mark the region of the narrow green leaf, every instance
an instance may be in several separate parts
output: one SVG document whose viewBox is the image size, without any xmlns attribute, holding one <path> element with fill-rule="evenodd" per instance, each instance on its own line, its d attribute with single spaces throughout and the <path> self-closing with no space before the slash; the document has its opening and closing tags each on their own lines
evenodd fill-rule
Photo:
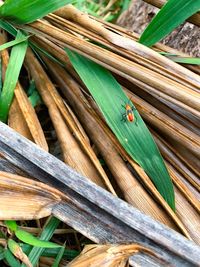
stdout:
<svg viewBox="0 0 200 267">
<path fill-rule="evenodd" d="M 0 71 L 0 94 L 1 96 L 2 88 L 2 71 Z M 2 60 L 0 57 L 0 69 L 2 69 Z"/>
<path fill-rule="evenodd" d="M 64 64 L 49 53 L 42 48 L 38 46 L 38 45 L 31 42 L 29 43 L 31 48 L 35 51 L 43 54 L 54 62 L 55 62 L 60 65 L 64 67 Z M 37 52 L 36 54 L 38 54 Z"/>
<path fill-rule="evenodd" d="M 34 107 L 39 104 L 42 103 L 42 100 L 39 94 L 35 85 L 35 83 L 33 79 L 30 83 L 29 87 L 27 91 L 28 98 L 32 105 Z"/>
<path fill-rule="evenodd" d="M 14 90 L 16 86 L 21 68 L 23 63 L 27 48 L 28 43 L 27 42 L 27 41 L 22 42 L 22 43 L 15 45 L 12 49 L 9 62 L 8 65 L 5 76 L 5 80 L 3 86 L 2 92 L 0 98 L 0 120 L 4 122 L 6 122 L 9 110 L 14 94 Z M 16 39 L 21 39 L 24 35 L 20 32 L 18 32 Z"/>
<path fill-rule="evenodd" d="M 50 217 L 49 221 L 48 222 L 44 228 L 40 236 L 40 240 L 46 241 L 50 240 L 53 235 L 53 234 L 55 230 L 58 226 L 60 222 L 60 220 L 54 217 Z M 43 252 L 44 252 L 45 248 L 39 247 L 33 247 L 31 251 L 28 256 L 31 263 L 32 263 L 33 267 L 38 263 L 39 259 Z M 23 263 L 21 267 L 25 267 L 25 265 Z"/>
<path fill-rule="evenodd" d="M 0 51 L 1 51 L 8 48 L 16 45 L 27 40 L 29 37 L 30 36 L 23 36 L 20 38 L 18 38 L 12 41 L 6 43 L 2 45 L 0 45 Z"/>
<path fill-rule="evenodd" d="M 52 248 L 61 247 L 61 246 L 56 244 L 52 242 L 46 241 L 41 240 L 29 233 L 20 229 L 17 229 L 15 232 L 16 237 L 20 240 L 23 241 L 23 242 L 36 247 L 47 248 Z"/>
<path fill-rule="evenodd" d="M 64 254 L 65 250 L 65 246 L 61 247 L 61 248 L 58 254 L 57 255 L 55 260 L 53 264 L 52 263 L 52 267 L 59 267 L 59 264 Z"/>
<path fill-rule="evenodd" d="M 17 230 L 18 226 L 16 222 L 17 221 L 12 220 L 9 220 L 5 221 L 5 224 L 10 230 L 15 232 Z"/>
<path fill-rule="evenodd" d="M 41 256 L 47 257 L 51 257 L 55 258 L 58 254 L 60 250 L 60 248 L 45 248 L 42 253 Z M 66 260 L 71 260 L 78 256 L 80 253 L 79 251 L 70 249 L 65 249 L 64 251 L 63 258 L 68 259 Z M 32 247 L 26 244 L 20 244 L 24 253 L 29 254 L 32 248 L 30 248 Z"/>
<path fill-rule="evenodd" d="M 144 31 L 139 40 L 139 42 L 147 46 L 151 46 L 162 39 L 173 30 L 182 23 L 188 18 L 195 13 L 200 10 L 200 0 L 168 0 L 151 22 Z"/>
<path fill-rule="evenodd" d="M 170 56 L 166 55 L 168 58 L 175 62 L 184 64 L 199 65 L 200 65 L 200 58 L 186 57 L 174 56 Z"/>
<path fill-rule="evenodd" d="M 148 129 L 137 111 L 123 91 L 121 87 L 110 73 L 105 69 L 99 65 L 68 49 L 66 49 L 71 62 L 79 75 L 91 93 L 104 116 L 108 124 L 122 145 L 131 157 L 142 167 L 152 180 L 160 193 L 174 211 L 175 209 L 175 205 L 173 185 L 163 160 L 157 147 Z M 124 106 L 127 102 L 132 107 L 135 118 L 134 122 L 129 122 L 128 120 L 122 121 L 122 115 L 125 111 Z"/>
<path fill-rule="evenodd" d="M 42 100 L 37 90 L 35 90 L 28 98 L 32 105 L 34 107 L 40 104 L 41 102 L 42 104 Z"/>
<path fill-rule="evenodd" d="M 6 260 L 10 267 L 19 267 L 21 266 L 20 262 L 16 259 L 9 249 L 7 249 L 4 251 L 4 255 Z"/>
<path fill-rule="evenodd" d="M 73 3 L 73 0 L 53 0 L 49 1 L 45 0 L 19 0 L 15 1 L 11 0 L 6 0 L 4 4 L 0 7 L 0 18 L 3 18 L 18 24 L 24 24 L 32 22 L 36 20 L 37 19 L 41 18 L 51 12 L 53 12 L 58 9 L 64 6 L 65 5 Z"/>
<path fill-rule="evenodd" d="M 12 253 L 14 256 L 15 254 L 19 248 L 20 247 L 19 244 L 12 239 L 9 239 L 8 242 L 8 247 Z"/>
<path fill-rule="evenodd" d="M 0 248 L 0 260 L 3 260 L 5 256 L 4 253 L 4 249 L 1 245 Z"/>
<path fill-rule="evenodd" d="M 0 20 L 0 28 L 4 29 L 5 31 L 10 33 L 11 35 L 16 36 L 18 31 L 17 30 L 14 26 L 6 21 Z"/>
</svg>

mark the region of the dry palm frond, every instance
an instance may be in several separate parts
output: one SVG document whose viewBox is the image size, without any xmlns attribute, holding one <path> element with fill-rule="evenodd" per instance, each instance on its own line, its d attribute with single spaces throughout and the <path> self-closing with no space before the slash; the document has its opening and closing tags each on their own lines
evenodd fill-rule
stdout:
<svg viewBox="0 0 200 267">
<path fill-rule="evenodd" d="M 199 139 L 198 138 L 200 114 L 199 99 L 200 78 L 197 74 L 163 57 L 152 50 L 141 45 L 136 42 L 136 36 L 121 28 L 87 16 L 76 10 L 72 6 L 68 7 L 46 17 L 48 21 L 40 20 L 28 25 L 20 27 L 36 35 L 30 39 L 36 44 L 44 49 L 62 62 L 66 69 L 59 66 L 42 57 L 47 66 L 52 78 L 58 84 L 63 95 L 63 99 L 31 51 L 27 54 L 26 63 L 31 75 L 35 80 L 37 87 L 48 110 L 63 151 L 64 161 L 100 185 L 108 188 L 113 194 L 114 192 L 108 179 L 88 141 L 91 140 L 105 161 L 113 178 L 117 181 L 125 199 L 130 203 L 141 210 L 173 228 L 180 231 L 190 239 L 190 235 L 199 243 L 199 238 L 192 226 L 191 220 L 187 219 L 187 215 L 192 217 L 197 227 L 199 227 L 198 217 L 199 203 L 197 198 L 199 185 L 198 178 Z M 175 184 L 178 188 L 176 192 L 177 198 L 177 214 L 173 213 L 156 190 L 154 186 L 141 168 L 129 158 L 108 129 L 92 99 L 82 92 L 86 89 L 72 67 L 63 47 L 67 47 L 91 59 L 112 71 L 130 96 L 145 120 L 161 139 L 158 143 L 168 165 Z M 143 187 L 138 179 L 138 174 L 146 187 L 163 208 L 159 206 Z M 128 161 L 137 174 L 131 172 L 124 159 Z M 64 102 L 69 104 L 75 114 L 72 116 Z M 161 50 L 168 49 L 164 46 L 158 44 L 157 48 Z M 89 41 L 94 41 L 104 46 L 99 46 Z M 82 129 L 86 130 L 87 134 Z"/>
<path fill-rule="evenodd" d="M 174 181 L 177 185 L 177 176 L 188 180 L 194 190 L 193 185 L 198 186 L 194 177 L 198 175 L 197 159 L 199 155 L 199 144 L 198 137 L 200 112 L 199 107 L 199 89 L 200 79 L 198 75 L 157 54 L 150 49 L 142 46 L 135 42 L 136 37 L 121 28 L 87 16 L 78 11 L 71 6 L 67 7 L 47 16 L 48 23 L 40 20 L 22 28 L 36 34 L 32 40 L 62 62 L 71 76 L 62 71 L 61 67 L 53 67 L 49 60 L 43 58 L 71 107 L 91 139 L 100 152 L 122 191 L 126 200 L 140 209 L 157 218 L 161 218 L 154 204 L 144 192 L 138 182 L 129 171 L 124 163 L 118 156 L 115 149 L 113 150 L 113 143 L 100 128 L 95 128 L 104 125 L 98 118 L 98 108 L 97 113 L 93 112 L 91 106 L 92 101 L 87 102 L 84 95 L 76 88 L 80 88 L 77 82 L 84 87 L 71 65 L 67 56 L 62 48 L 68 47 L 108 68 L 116 74 L 121 84 L 130 89 L 133 83 L 137 86 L 132 92 L 126 91 L 132 96 L 135 103 L 143 117 L 163 138 L 167 139 L 167 146 L 174 146 L 174 152 L 180 167 L 186 162 L 186 169 L 191 168 L 194 173 L 194 176 L 179 170 Z M 154 187 L 137 166 L 129 161 L 136 171 L 142 177 L 143 181 L 159 202 L 164 203 Z M 51 93 L 62 116 L 66 117 L 61 99 L 57 94 Z M 179 220 L 172 215 L 166 206 L 162 204 L 164 208 L 176 222 L 185 234 L 189 236 L 186 230 Z M 190 191 L 188 200 L 197 211 L 199 205 Z M 179 179 L 178 186 L 182 193 L 186 194 L 182 184 Z M 88 39 L 103 44 L 103 48 L 89 42 Z M 115 143 L 118 151 L 126 158 L 121 150 Z M 171 113 L 177 108 L 177 113 L 171 117 Z M 144 202 L 140 202 L 142 193 Z M 148 206 L 144 204 L 146 198 Z M 118 170 L 114 167 L 118 164 Z M 193 208 L 189 205 L 189 209 Z"/>
<path fill-rule="evenodd" d="M 100 267 L 98 266 L 105 267 L 125 267 L 129 266 L 128 263 L 128 258 L 132 255 L 136 253 L 141 252 L 146 253 L 152 256 L 156 257 L 156 253 L 155 253 L 151 250 L 137 244 L 133 244 L 129 245 L 87 245 L 81 253 L 80 255 L 67 265 L 67 266 L 72 267 Z"/>
<path fill-rule="evenodd" d="M 29 220 L 42 218 L 50 215 L 53 207 L 61 201 L 61 193 L 51 187 L 46 185 L 39 182 L 34 181 L 21 176 L 11 174 L 4 172 L 0 172 L 0 186 L 1 190 L 0 201 L 0 220 Z"/>
</svg>

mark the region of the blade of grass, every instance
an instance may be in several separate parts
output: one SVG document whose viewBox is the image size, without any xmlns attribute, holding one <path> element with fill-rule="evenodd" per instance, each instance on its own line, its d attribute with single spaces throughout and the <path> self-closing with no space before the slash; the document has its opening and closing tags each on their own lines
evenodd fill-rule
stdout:
<svg viewBox="0 0 200 267">
<path fill-rule="evenodd" d="M 61 247 L 61 248 L 58 254 L 57 255 L 55 260 L 52 266 L 53 267 L 59 267 L 60 262 L 64 254 L 65 250 L 65 246 Z"/>
<path fill-rule="evenodd" d="M 50 0 L 52 1 L 36 0 L 31 1 L 29 0 L 18 0 L 16 5 L 16 1 L 10 0 L 6 0 L 4 4 L 0 7 L 0 17 L 11 21 L 18 24 L 23 24 L 32 22 L 36 20 L 37 19 L 41 18 L 49 13 L 54 11 L 62 7 L 63 6 L 75 2 L 72 0 Z"/>
<path fill-rule="evenodd" d="M 54 244 L 56 243 L 46 241 L 44 240 L 40 240 L 36 237 L 29 233 L 23 230 L 19 229 L 15 231 L 15 234 L 17 238 L 25 243 L 26 243 L 35 247 L 47 248 L 51 248 L 60 247 L 60 245 Z"/>
<path fill-rule="evenodd" d="M 60 220 L 52 216 L 44 228 L 40 236 L 40 240 L 42 240 L 49 241 L 52 236 L 55 230 L 58 226 L 60 222 Z M 31 263 L 32 263 L 33 267 L 37 264 L 40 257 L 44 251 L 46 249 L 39 247 L 33 247 L 31 251 L 28 256 Z M 26 266 L 22 264 L 21 267 L 25 267 Z"/>
<path fill-rule="evenodd" d="M 45 248 L 41 255 L 41 256 L 48 257 L 56 257 L 58 255 L 60 248 Z M 66 249 L 64 251 L 63 257 L 68 260 L 72 260 L 73 259 L 81 253 L 76 250 Z M 31 250 L 31 247 L 29 245 L 25 244 L 21 244 L 23 251 L 27 254 L 29 254 Z"/>
<path fill-rule="evenodd" d="M 173 210 L 175 210 L 175 205 L 173 185 L 162 158 L 158 149 L 149 131 L 140 116 L 136 109 L 133 111 L 135 118 L 135 122 L 122 121 L 122 114 L 125 111 L 121 104 L 129 103 L 131 105 L 129 100 L 120 86 L 113 77 L 107 70 L 95 63 L 67 49 L 66 50 L 71 62 L 81 78 L 90 91 L 103 114 L 108 124 L 122 145 L 132 158 L 142 167 L 152 180 L 160 193 Z"/>
<path fill-rule="evenodd" d="M 147 46 L 151 46 L 163 38 L 188 18 L 195 13 L 200 10 L 200 0 L 178 0 L 180 1 L 174 0 L 170 0 L 166 2 L 166 3 L 143 32 L 139 40 L 140 43 Z"/>
<path fill-rule="evenodd" d="M 13 47 L 11 52 L 10 59 L 7 70 L 6 69 L 5 80 L 3 86 L 2 92 L 0 98 L 0 120 L 4 122 L 6 122 L 9 110 L 14 94 L 14 90 L 16 86 L 21 68 L 23 63 L 27 48 L 28 44 L 27 40 Z M 25 35 L 19 31 L 17 35 L 16 39 L 20 39 L 20 38 Z"/>
<path fill-rule="evenodd" d="M 20 263 L 14 256 L 9 249 L 7 249 L 4 251 L 4 255 L 6 260 L 10 267 L 20 267 Z"/>
<path fill-rule="evenodd" d="M 5 30 L 5 31 L 10 33 L 11 35 L 16 36 L 18 31 L 17 30 L 13 25 L 6 21 L 0 20 L 0 27 Z"/>
<path fill-rule="evenodd" d="M 4 253 L 4 248 L 0 246 L 0 260 L 3 260 L 5 256 Z"/>
<path fill-rule="evenodd" d="M 185 57 L 175 56 L 170 56 L 166 55 L 166 56 L 175 62 L 184 64 L 199 65 L 200 65 L 200 58 Z"/>
<path fill-rule="evenodd" d="M 6 43 L 0 46 L 0 51 L 1 51 L 8 48 L 12 46 L 14 46 L 21 43 L 22 42 L 26 41 L 29 37 L 30 36 L 26 36 L 22 35 L 21 38 L 17 38 L 14 40 Z"/>
<path fill-rule="evenodd" d="M 0 72 L 0 94 L 1 96 L 2 88 L 2 72 L 1 70 Z M 0 69 L 2 70 L 2 60 L 0 56 Z"/>
<path fill-rule="evenodd" d="M 21 261 L 28 267 L 32 267 L 32 266 L 27 256 L 23 251 L 18 243 L 12 239 L 9 239 L 8 242 L 8 247 L 14 256 Z"/>
</svg>

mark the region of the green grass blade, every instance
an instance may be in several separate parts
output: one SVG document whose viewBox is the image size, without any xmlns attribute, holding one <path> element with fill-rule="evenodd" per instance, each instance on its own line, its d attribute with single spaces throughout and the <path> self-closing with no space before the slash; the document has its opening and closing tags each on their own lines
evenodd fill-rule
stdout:
<svg viewBox="0 0 200 267">
<path fill-rule="evenodd" d="M 199 65 L 200 65 L 200 58 L 185 57 L 175 56 L 170 56 L 166 55 L 168 58 L 175 62 L 184 64 Z"/>
<path fill-rule="evenodd" d="M 17 238 L 25 243 L 26 243 L 35 247 L 46 248 L 52 248 L 61 247 L 61 246 L 56 244 L 52 242 L 41 240 L 29 233 L 23 230 L 19 229 L 18 228 L 15 232 L 15 234 Z"/>
<path fill-rule="evenodd" d="M 4 249 L 1 245 L 0 248 L 0 261 L 4 259 L 5 255 L 4 254 Z"/>
<path fill-rule="evenodd" d="M 91 93 L 104 116 L 108 124 L 122 145 L 132 158 L 142 167 L 152 180 L 160 193 L 174 211 L 175 209 L 175 205 L 173 185 L 163 160 L 157 147 L 148 129 L 144 123 L 138 112 L 134 110 L 135 121 L 137 122 L 122 121 L 122 114 L 125 111 L 121 104 L 127 103 L 131 103 L 123 91 L 121 87 L 110 73 L 105 69 L 99 65 L 89 60 L 78 54 L 66 49 L 69 58 L 75 69 Z"/>
<path fill-rule="evenodd" d="M 1 96 L 2 88 L 2 71 L 0 71 L 0 94 Z M 0 56 L 0 69 L 2 69 L 2 60 Z"/>
<path fill-rule="evenodd" d="M 50 240 L 53 235 L 53 234 L 55 230 L 58 226 L 60 222 L 60 220 L 54 217 L 51 217 L 47 224 L 44 228 L 40 236 L 40 240 L 42 240 L 46 241 Z M 32 263 L 33 267 L 37 265 L 38 262 L 40 257 L 44 251 L 46 249 L 39 247 L 33 247 L 31 251 L 28 256 L 31 263 Z M 23 263 L 21 267 L 26 267 Z"/>
<path fill-rule="evenodd" d="M 60 250 L 60 248 L 45 248 L 42 253 L 41 255 L 45 257 L 51 257 L 55 258 L 58 254 Z M 65 249 L 64 251 L 63 258 L 69 260 L 71 260 L 78 256 L 80 253 L 79 251 L 70 249 Z M 29 254 L 31 250 L 31 247 L 29 245 L 25 244 L 21 244 L 22 249 L 24 253 Z M 0 254 L 1 256 L 1 251 Z"/>
<path fill-rule="evenodd" d="M 21 266 L 20 262 L 16 259 L 9 249 L 5 249 L 4 254 L 4 256 L 6 260 L 10 267 L 19 267 Z"/>
<path fill-rule="evenodd" d="M 16 36 L 18 31 L 17 30 L 13 25 L 5 21 L 1 20 L 0 21 L 0 28 L 4 29 L 5 31 L 10 33 L 11 35 Z"/>
<path fill-rule="evenodd" d="M 20 38 L 18 38 L 12 41 L 6 43 L 2 45 L 0 45 L 0 51 L 1 51 L 8 48 L 16 45 L 27 40 L 29 37 L 30 36 L 23 36 Z"/>
<path fill-rule="evenodd" d="M 12 48 L 12 49 L 8 66 L 6 71 L 5 78 L 2 91 L 0 98 L 0 120 L 4 122 L 6 122 L 9 110 L 14 94 L 14 90 L 16 86 L 21 68 L 23 63 L 27 48 L 28 43 L 29 42 L 25 41 L 21 43 L 16 45 Z M 21 39 L 24 35 L 20 32 L 19 31 L 15 39 Z"/>
<path fill-rule="evenodd" d="M 37 19 L 41 18 L 49 13 L 54 11 L 68 4 L 73 3 L 73 0 L 50 0 L 52 1 L 46 0 L 19 0 L 15 1 L 11 0 L 6 0 L 4 4 L 0 7 L 0 17 L 18 24 L 24 24 L 32 22 L 36 20 Z"/>
<path fill-rule="evenodd" d="M 59 267 L 59 264 L 64 254 L 65 248 L 65 246 L 61 247 L 61 248 L 58 254 L 57 255 L 55 260 L 53 264 L 52 263 L 52 267 Z"/>
<path fill-rule="evenodd" d="M 162 39 L 174 29 L 182 23 L 188 18 L 195 13 L 200 10 L 200 0 L 170 0 L 166 2 L 166 3 L 161 9 L 151 22 L 144 31 L 139 40 L 139 42 L 147 46 L 151 46 Z"/>
<path fill-rule="evenodd" d="M 15 232 L 17 230 L 18 226 L 16 222 L 17 221 L 11 220 L 7 220 L 6 219 L 5 224 L 10 230 Z"/>
</svg>

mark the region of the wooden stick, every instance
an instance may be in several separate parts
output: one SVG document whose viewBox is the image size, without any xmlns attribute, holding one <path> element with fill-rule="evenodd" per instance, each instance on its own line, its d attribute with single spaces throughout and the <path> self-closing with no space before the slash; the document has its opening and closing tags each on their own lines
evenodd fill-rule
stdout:
<svg viewBox="0 0 200 267">
<path fill-rule="evenodd" d="M 53 186 L 65 194 L 67 201 L 58 204 L 53 210 L 53 214 L 75 229 L 83 234 L 95 242 L 102 243 L 131 243 L 135 242 L 146 247 L 154 250 L 166 262 L 178 267 L 189 266 L 199 266 L 200 258 L 200 247 L 189 241 L 179 234 L 148 217 L 118 198 L 89 181 L 66 165 L 34 144 L 18 134 L 4 124 L 0 122 L 0 152 L 11 163 L 18 166 L 31 175 L 43 182 Z"/>
</svg>

